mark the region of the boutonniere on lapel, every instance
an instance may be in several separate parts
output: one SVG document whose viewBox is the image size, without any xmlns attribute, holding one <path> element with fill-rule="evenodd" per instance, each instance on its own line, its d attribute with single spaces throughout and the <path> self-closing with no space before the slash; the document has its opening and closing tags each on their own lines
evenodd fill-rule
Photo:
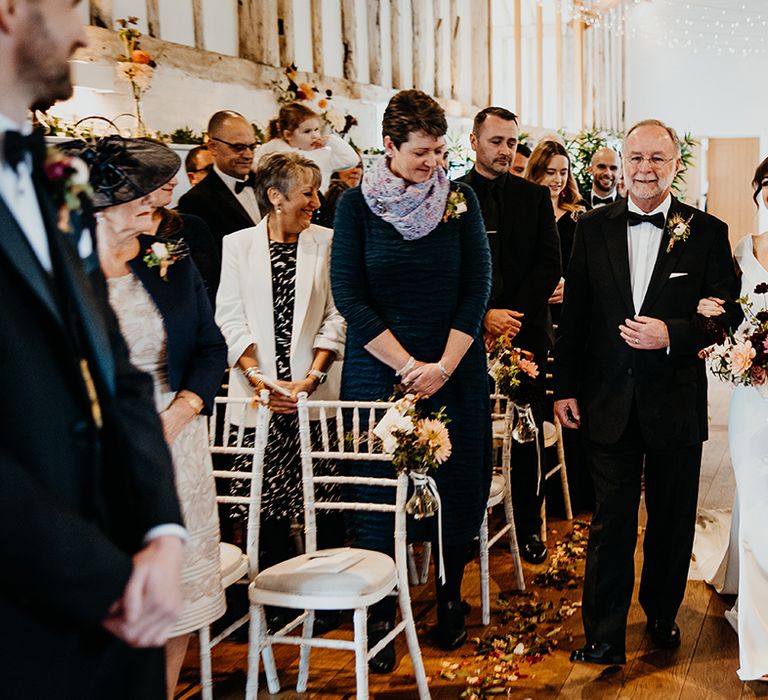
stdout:
<svg viewBox="0 0 768 700">
<path fill-rule="evenodd" d="M 681 214 L 676 213 L 667 220 L 666 229 L 670 237 L 666 250 L 667 254 L 671 252 L 677 242 L 683 243 L 687 241 L 691 233 L 690 225 L 693 215 L 686 219 Z"/>
<path fill-rule="evenodd" d="M 466 198 L 462 191 L 458 189 L 451 189 L 447 198 L 445 212 L 443 218 L 443 222 L 446 222 L 450 219 L 457 219 L 468 210 Z"/>
<path fill-rule="evenodd" d="M 47 187 L 59 214 L 58 224 L 62 231 L 72 232 L 71 215 L 81 212 L 82 207 L 81 196 L 91 197 L 93 193 L 89 180 L 89 169 L 85 162 L 79 158 L 67 155 L 56 148 L 52 147 L 47 149 L 44 171 Z"/>
<path fill-rule="evenodd" d="M 167 281 L 168 270 L 170 266 L 186 255 L 186 246 L 180 242 L 158 242 L 153 243 L 146 249 L 143 261 L 149 269 L 159 267 L 159 276 L 163 281 Z"/>
</svg>

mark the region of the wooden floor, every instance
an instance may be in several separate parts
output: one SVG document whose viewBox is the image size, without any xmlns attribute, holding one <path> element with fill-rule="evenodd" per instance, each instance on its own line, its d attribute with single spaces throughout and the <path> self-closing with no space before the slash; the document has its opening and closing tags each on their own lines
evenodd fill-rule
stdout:
<svg viewBox="0 0 768 700">
<path fill-rule="evenodd" d="M 721 597 L 702 582 L 691 582 L 677 620 L 682 630 L 682 644 L 679 650 L 663 651 L 652 648 L 645 633 L 645 618 L 635 596 L 629 616 L 626 667 L 608 667 L 571 664 L 568 659 L 569 650 L 585 643 L 578 613 L 562 623 L 559 648 L 535 664 L 521 664 L 517 680 L 507 682 L 506 697 L 524 699 L 558 698 L 655 700 L 659 699 L 704 700 L 768 697 L 768 683 L 741 683 L 736 676 L 738 656 L 737 637 L 722 615 L 733 599 Z M 470 642 L 450 655 L 431 647 L 425 633 L 435 621 L 432 583 L 413 589 L 414 609 L 433 698 L 459 698 L 468 688 L 467 678 L 487 670 L 487 661 L 475 656 L 475 644 Z M 734 485 L 727 448 L 727 390 L 714 386 L 711 392 L 711 436 L 705 447 L 700 490 L 700 505 L 709 508 L 729 508 L 732 502 Z M 350 653 L 325 650 L 313 650 L 309 692 L 300 696 L 290 689 L 271 697 L 264 688 L 259 697 L 295 698 L 354 698 L 354 664 Z M 217 700 L 235 700 L 243 697 L 246 662 L 246 645 L 227 641 L 213 651 L 214 693 Z M 370 676 L 371 698 L 405 699 L 417 697 L 410 664 L 403 641 L 398 643 L 399 666 L 391 676 Z M 474 606 L 468 620 L 470 636 L 480 637 L 504 632 L 504 624 L 496 613 L 489 628 L 480 625 L 478 565 L 468 565 L 464 581 L 464 596 Z M 492 601 L 497 608 L 498 594 L 515 588 L 508 551 L 498 544 L 491 555 Z M 196 646 L 190 648 L 176 696 L 179 700 L 199 697 Z M 276 656 L 283 689 L 295 687 L 297 667 L 296 648 L 278 648 Z M 546 600 L 579 600 L 579 591 L 539 590 L 529 582 L 542 567 L 525 566 L 527 587 Z M 549 544 L 553 544 L 570 530 L 570 522 L 550 520 Z M 637 579 L 642 565 L 641 535 L 635 557 Z M 350 627 L 347 623 L 336 635 L 343 636 Z M 481 694 L 463 697 L 485 697 Z"/>
</svg>

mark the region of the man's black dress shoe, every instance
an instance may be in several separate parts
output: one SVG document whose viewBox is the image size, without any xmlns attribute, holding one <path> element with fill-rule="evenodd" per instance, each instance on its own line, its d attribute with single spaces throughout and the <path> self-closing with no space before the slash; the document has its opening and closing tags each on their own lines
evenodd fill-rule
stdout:
<svg viewBox="0 0 768 700">
<path fill-rule="evenodd" d="M 270 606 L 266 608 L 265 613 L 266 613 L 267 629 L 270 634 L 276 633 L 298 616 L 299 612 L 295 610 Z M 246 624 L 243 629 L 248 630 L 248 626 Z"/>
<path fill-rule="evenodd" d="M 438 605 L 438 623 L 430 631 L 430 636 L 433 642 L 440 648 L 447 651 L 452 651 L 462 646 L 468 637 L 464 619 L 464 608 L 461 601 L 451 601 L 447 603 Z"/>
<path fill-rule="evenodd" d="M 679 647 L 681 642 L 681 635 L 679 627 L 674 620 L 669 620 L 657 618 L 655 619 L 649 619 L 647 627 L 652 642 L 656 647 L 664 649 L 671 649 Z"/>
<path fill-rule="evenodd" d="M 313 629 L 313 636 L 321 636 L 339 627 L 341 623 L 341 612 L 336 610 L 320 610 L 315 612 L 315 617 Z"/>
<path fill-rule="evenodd" d="M 527 538 L 520 549 L 521 557 L 530 564 L 541 564 L 546 560 L 548 552 L 545 545 L 538 534 L 534 534 Z"/>
<path fill-rule="evenodd" d="M 390 673 L 394 670 L 396 663 L 396 659 L 394 642 L 390 642 L 375 656 L 368 661 L 369 669 L 374 673 L 381 674 L 386 674 Z M 379 622 L 369 623 L 367 631 L 369 649 L 371 648 L 390 632 L 394 627 L 393 623 L 386 621 L 377 621 Z"/>
<path fill-rule="evenodd" d="M 625 654 L 619 652 L 609 644 L 597 642 L 593 642 L 586 645 L 580 649 L 575 650 L 571 652 L 570 659 L 573 662 L 582 662 L 609 665 L 621 665 L 626 663 L 626 658 Z"/>
</svg>

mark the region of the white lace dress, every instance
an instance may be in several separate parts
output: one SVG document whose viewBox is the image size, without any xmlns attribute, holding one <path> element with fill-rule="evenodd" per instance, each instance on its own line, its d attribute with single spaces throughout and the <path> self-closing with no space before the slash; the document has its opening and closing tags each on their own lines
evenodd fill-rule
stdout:
<svg viewBox="0 0 768 700">
<path fill-rule="evenodd" d="M 220 581 L 219 526 L 211 461 L 208 449 L 206 421 L 201 415 L 184 427 L 171 446 L 176 486 L 185 525 L 190 537 L 185 549 L 181 580 L 183 604 L 182 612 L 171 636 L 178 636 L 195 630 L 214 621 L 224 613 L 226 604 Z M 128 345 L 132 364 L 151 375 L 154 381 L 156 409 L 161 412 L 173 401 L 176 392 L 170 390 L 166 374 L 167 363 L 166 354 L 167 338 L 161 315 L 150 296 L 138 279 L 130 274 L 108 279 L 110 303 L 117 316 L 122 333 Z"/>
</svg>

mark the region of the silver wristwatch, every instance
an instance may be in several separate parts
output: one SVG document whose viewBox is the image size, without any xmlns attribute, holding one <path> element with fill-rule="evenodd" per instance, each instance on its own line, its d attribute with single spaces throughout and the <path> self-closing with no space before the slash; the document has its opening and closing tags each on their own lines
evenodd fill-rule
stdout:
<svg viewBox="0 0 768 700">
<path fill-rule="evenodd" d="M 310 376 L 316 378 L 318 381 L 318 385 L 322 385 L 326 381 L 327 377 L 327 373 L 313 368 L 308 371 L 307 374 L 308 378 Z"/>
</svg>

